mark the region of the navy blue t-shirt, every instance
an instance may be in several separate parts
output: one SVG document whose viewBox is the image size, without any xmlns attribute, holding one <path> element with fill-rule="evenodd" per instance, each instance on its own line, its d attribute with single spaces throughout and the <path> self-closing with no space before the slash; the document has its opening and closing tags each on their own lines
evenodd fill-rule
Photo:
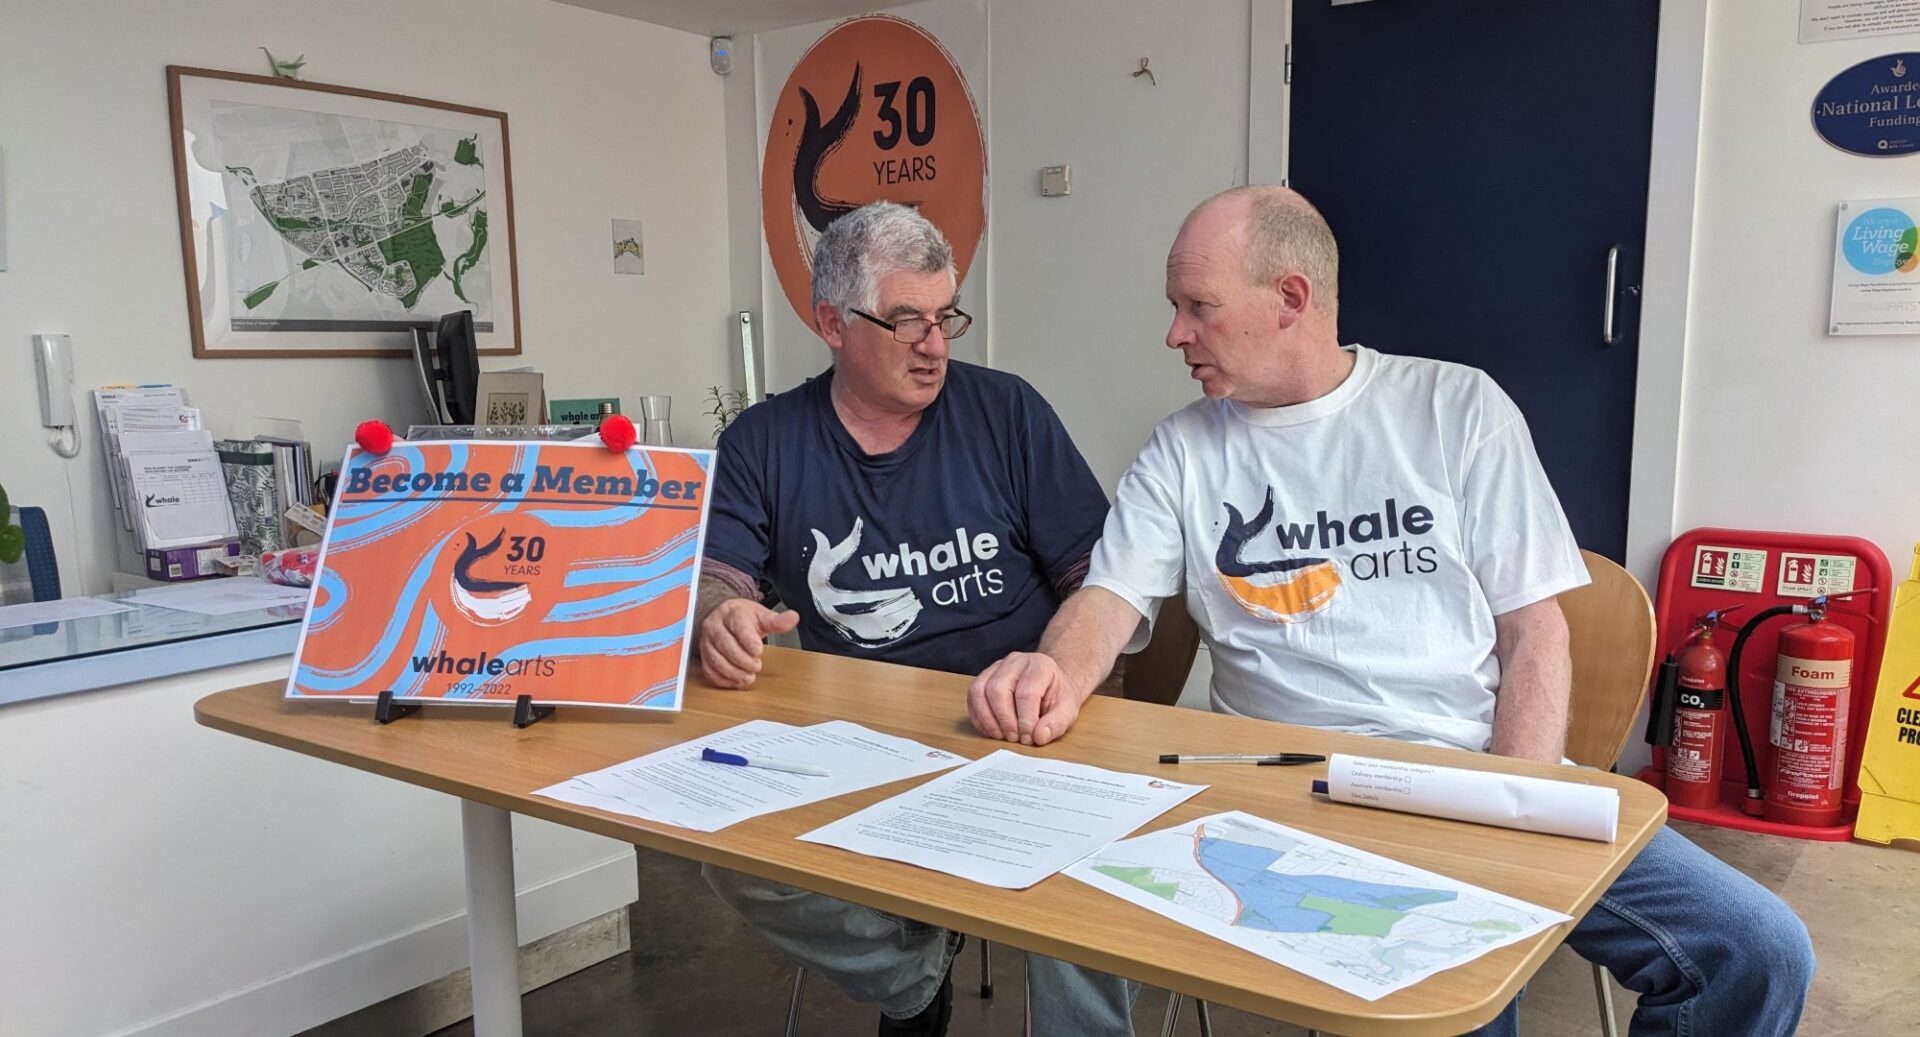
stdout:
<svg viewBox="0 0 1920 1037">
<path fill-rule="evenodd" d="M 1018 376 L 951 361 L 942 390 L 903 445 L 885 454 L 865 455 L 837 416 L 829 396 L 833 370 L 743 412 L 719 440 L 704 554 L 748 574 L 769 579 L 787 605 L 800 614 L 801 643 L 809 650 L 970 674 L 1013 651 L 1031 651 L 1061 601 L 1054 586 L 1098 541 L 1109 505 L 1104 493 L 1050 406 Z"/>
</svg>

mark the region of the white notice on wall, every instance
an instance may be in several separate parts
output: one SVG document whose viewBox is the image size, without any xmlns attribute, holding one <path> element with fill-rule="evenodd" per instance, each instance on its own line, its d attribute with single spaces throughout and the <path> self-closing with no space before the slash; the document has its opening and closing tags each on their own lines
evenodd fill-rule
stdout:
<svg viewBox="0 0 1920 1037">
<path fill-rule="evenodd" d="M 1799 42 L 1804 44 L 1920 31 L 1920 0 L 1802 0 Z"/>
<path fill-rule="evenodd" d="M 1839 206 L 1834 250 L 1830 324 L 1830 335 L 1920 334 L 1920 197 L 1844 202 Z"/>
</svg>

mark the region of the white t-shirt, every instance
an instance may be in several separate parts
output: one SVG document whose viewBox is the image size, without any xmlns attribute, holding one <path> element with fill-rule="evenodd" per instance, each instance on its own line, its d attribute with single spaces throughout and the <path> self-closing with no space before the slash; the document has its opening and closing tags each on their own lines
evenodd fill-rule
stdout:
<svg viewBox="0 0 1920 1037">
<path fill-rule="evenodd" d="M 1203 399 L 1164 419 L 1122 480 L 1085 582 L 1120 595 L 1147 617 L 1127 650 L 1143 648 L 1160 601 L 1181 591 L 1212 652 L 1214 710 L 1305 725 L 1483 751 L 1488 746 L 1499 674 L 1493 618 L 1587 583 L 1588 573 L 1517 408 L 1479 369 L 1354 346 L 1354 370 L 1332 393 L 1300 405 L 1268 409 Z"/>
</svg>

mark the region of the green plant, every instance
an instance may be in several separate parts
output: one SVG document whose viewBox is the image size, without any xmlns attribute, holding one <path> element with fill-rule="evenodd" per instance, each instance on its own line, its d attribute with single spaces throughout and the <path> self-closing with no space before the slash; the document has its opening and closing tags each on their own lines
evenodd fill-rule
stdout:
<svg viewBox="0 0 1920 1037">
<path fill-rule="evenodd" d="M 716 440 L 720 435 L 751 403 L 746 391 L 733 389 L 723 390 L 717 386 L 710 386 L 707 395 L 709 406 L 707 412 L 715 421 L 714 433 Z"/>
<path fill-rule="evenodd" d="M 4 487 L 0 485 L 0 563 L 12 564 L 20 559 L 24 552 L 26 541 L 24 529 L 12 524 L 10 503 Z"/>
</svg>

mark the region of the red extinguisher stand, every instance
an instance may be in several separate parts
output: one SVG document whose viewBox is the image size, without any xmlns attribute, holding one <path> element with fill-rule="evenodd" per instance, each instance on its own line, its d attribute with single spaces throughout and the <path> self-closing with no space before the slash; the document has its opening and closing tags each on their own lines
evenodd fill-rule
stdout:
<svg viewBox="0 0 1920 1037">
<path fill-rule="evenodd" d="M 1857 781 L 1859 760 L 1878 676 L 1894 582 L 1883 552 L 1862 538 L 1701 527 L 1677 537 L 1663 558 L 1655 601 L 1658 656 L 1694 651 L 1694 672 L 1713 661 L 1699 657 L 1701 619 L 1716 614 L 1718 644 L 1729 644 L 1741 623 L 1775 606 L 1812 606 L 1825 599 L 1819 615 L 1776 619 L 1755 627 L 1740 653 L 1736 684 L 1766 802 L 1747 806 L 1747 769 L 1727 710 L 1711 718 L 1712 735 L 1698 734 L 1702 718 L 1694 717 L 1695 740 L 1683 747 L 1676 727 L 1674 749 L 1655 747 L 1652 764 L 1636 777 L 1669 791 L 1670 817 L 1737 829 L 1832 841 L 1850 840 L 1860 796 Z M 1717 738 L 1717 796 L 1707 796 L 1700 787 L 1699 767 L 1674 755 L 1701 744 L 1700 738 Z M 1697 707 L 1712 705 L 1712 696 L 1687 697 L 1683 683 L 1681 699 Z"/>
</svg>

